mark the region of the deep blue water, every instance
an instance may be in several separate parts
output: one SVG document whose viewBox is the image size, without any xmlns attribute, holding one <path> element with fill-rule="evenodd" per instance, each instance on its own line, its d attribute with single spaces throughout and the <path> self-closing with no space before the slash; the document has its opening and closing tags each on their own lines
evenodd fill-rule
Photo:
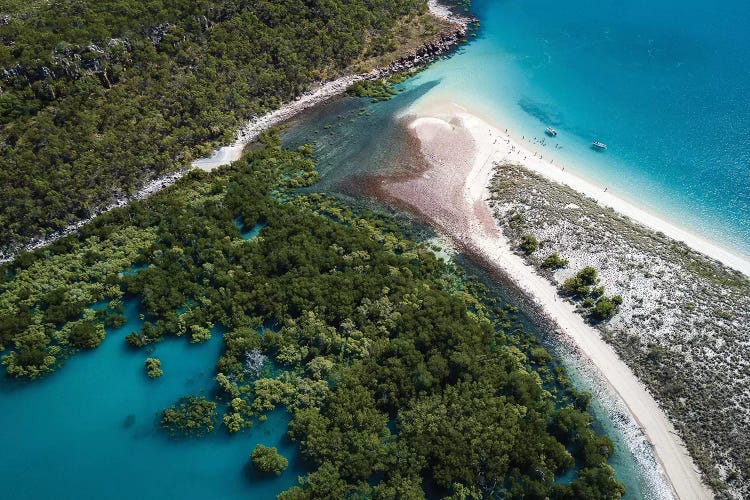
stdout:
<svg viewBox="0 0 750 500">
<path fill-rule="evenodd" d="M 297 477 L 305 474 L 294 444 L 285 438 L 289 417 L 283 409 L 269 413 L 268 420 L 234 436 L 229 436 L 220 425 L 205 438 L 173 440 L 160 430 L 158 422 L 161 410 L 185 395 L 210 395 L 215 388 L 213 368 L 221 352 L 221 332 L 215 328 L 212 339 L 202 344 L 190 344 L 186 338 L 172 338 L 157 344 L 152 354 L 128 348 L 124 336 L 141 326 L 137 301 L 131 300 L 125 302 L 128 324 L 110 331 L 101 346 L 93 351 L 74 355 L 57 373 L 25 385 L 5 379 L 0 384 L 0 438 L 4 450 L 0 457 L 0 481 L 3 486 L 2 498 L 27 499 L 84 499 L 89 498 L 124 499 L 143 498 L 272 498 L 297 482 Z M 247 467 L 250 453 L 258 443 L 275 447 L 290 460 L 290 467 L 279 477 L 260 478 Z M 164 375 L 156 380 L 149 379 L 144 373 L 144 360 L 150 356 L 161 358 Z"/>
<path fill-rule="evenodd" d="M 543 137 L 546 125 L 554 126 L 560 134 L 544 152 L 590 180 L 701 235 L 750 255 L 750 16 L 750 2 L 739 0 L 712 1 L 706 0 L 619 1 L 613 0 L 473 0 L 473 9 L 482 22 L 479 36 L 458 56 L 431 66 L 416 82 L 438 81 L 433 93 L 480 110 L 519 137 Z M 594 139 L 607 143 L 610 150 L 599 155 L 589 148 Z M 555 142 L 564 148 L 553 150 Z"/>
</svg>

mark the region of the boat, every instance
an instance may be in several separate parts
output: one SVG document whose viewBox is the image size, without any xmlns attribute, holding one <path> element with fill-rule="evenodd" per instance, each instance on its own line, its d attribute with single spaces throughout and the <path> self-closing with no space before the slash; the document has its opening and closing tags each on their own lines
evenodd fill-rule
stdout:
<svg viewBox="0 0 750 500">
<path fill-rule="evenodd" d="M 607 149 L 607 145 L 601 142 L 595 141 L 592 143 L 592 147 L 595 149 L 600 150 L 605 150 Z"/>
<path fill-rule="evenodd" d="M 558 132 L 554 129 L 551 127 L 547 127 L 546 129 L 546 133 L 551 136 L 555 138 L 558 134 Z"/>
</svg>

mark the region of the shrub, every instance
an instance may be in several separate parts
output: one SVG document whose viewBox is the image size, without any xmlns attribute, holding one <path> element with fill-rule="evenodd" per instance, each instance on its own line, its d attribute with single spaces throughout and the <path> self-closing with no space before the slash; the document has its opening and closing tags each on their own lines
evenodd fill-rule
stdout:
<svg viewBox="0 0 750 500">
<path fill-rule="evenodd" d="M 186 436 L 202 436 L 212 431 L 215 425 L 216 417 L 216 403 L 212 401 L 208 401 L 204 397 L 188 396 L 181 399 L 169 408 L 164 410 L 162 414 L 161 424 L 162 428 L 166 430 L 173 436 L 180 434 Z"/>
<path fill-rule="evenodd" d="M 127 321 L 125 315 L 118 313 L 112 313 L 107 317 L 106 322 L 106 326 L 110 328 L 118 328 L 126 324 Z"/>
<path fill-rule="evenodd" d="M 613 317 L 616 311 L 617 307 L 612 300 L 606 297 L 602 297 L 597 301 L 592 310 L 591 313 L 592 318 L 600 321 L 610 319 Z"/>
<path fill-rule="evenodd" d="M 584 298 L 592 294 L 591 287 L 599 283 L 597 270 L 591 267 L 586 267 L 577 273 L 575 277 L 570 278 L 563 283 L 563 290 L 567 293 L 576 296 L 579 298 Z"/>
<path fill-rule="evenodd" d="M 134 331 L 129 334 L 125 337 L 126 342 L 132 347 L 136 348 L 140 348 L 144 347 L 149 344 L 149 339 L 144 335 L 139 332 Z"/>
<path fill-rule="evenodd" d="M 211 338 L 211 333 L 210 329 L 199 325 L 192 325 L 190 328 L 191 333 L 190 342 L 193 343 L 199 343 L 207 341 Z"/>
<path fill-rule="evenodd" d="M 566 280 L 563 285 L 563 290 L 567 293 L 579 297 L 583 297 L 588 296 L 590 292 L 590 288 L 586 285 L 581 283 L 579 279 L 575 277 L 573 277 Z"/>
<path fill-rule="evenodd" d="M 558 253 L 554 252 L 547 257 L 542 263 L 542 267 L 546 269 L 555 270 L 563 268 L 567 266 L 569 262 L 567 259 L 560 257 Z"/>
<path fill-rule="evenodd" d="M 587 285 L 592 286 L 598 283 L 599 279 L 597 270 L 594 268 L 589 266 L 582 269 L 576 276 L 583 284 Z"/>
<path fill-rule="evenodd" d="M 161 368 L 161 363 L 160 359 L 156 358 L 147 358 L 145 362 L 145 369 L 148 376 L 153 379 L 163 376 L 163 371 Z"/>
<path fill-rule="evenodd" d="M 92 321 L 82 321 L 76 323 L 72 326 L 68 337 L 72 345 L 78 348 L 89 349 L 95 348 L 101 343 L 105 336 L 105 333 L 103 325 Z"/>
<path fill-rule="evenodd" d="M 534 252 L 538 249 L 539 243 L 535 236 L 528 234 L 522 235 L 520 247 L 526 254 L 530 254 Z"/>
<path fill-rule="evenodd" d="M 241 414 L 237 413 L 226 413 L 223 418 L 223 423 L 229 433 L 232 434 L 239 432 L 245 425 L 245 422 Z"/>
<path fill-rule="evenodd" d="M 605 297 L 605 288 L 599 285 L 599 279 L 597 270 L 592 267 L 585 267 L 574 276 L 568 279 L 563 283 L 562 288 L 564 292 L 575 297 L 582 301 L 582 306 L 590 310 L 589 316 L 592 321 L 602 321 L 611 319 L 616 313 L 623 300 L 621 296 L 617 295 L 611 298 Z"/>
</svg>

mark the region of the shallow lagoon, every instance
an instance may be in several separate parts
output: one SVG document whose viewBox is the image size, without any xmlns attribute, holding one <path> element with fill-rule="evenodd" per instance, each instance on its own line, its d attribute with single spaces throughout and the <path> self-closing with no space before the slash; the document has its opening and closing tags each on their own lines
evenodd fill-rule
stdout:
<svg viewBox="0 0 750 500">
<path fill-rule="evenodd" d="M 171 338 L 155 345 L 152 353 L 129 348 L 123 337 L 141 326 L 137 300 L 125 301 L 127 324 L 120 328 L 108 330 L 106 339 L 97 350 L 75 355 L 60 370 L 45 378 L 28 384 L 15 383 L 5 379 L 0 386 L 0 434 L 5 450 L 0 459 L 0 474 L 5 498 L 123 498 L 271 498 L 297 483 L 297 477 L 306 474 L 297 456 L 297 446 L 284 437 L 289 418 L 284 410 L 272 411 L 267 421 L 230 437 L 219 424 L 210 435 L 201 439 L 170 439 L 159 428 L 160 411 L 181 397 L 190 394 L 210 396 L 215 386 L 213 369 L 222 349 L 221 333 L 215 328 L 211 339 L 203 344 L 190 344 L 187 338 Z M 279 477 L 261 478 L 247 467 L 250 453 L 258 443 L 275 447 L 290 460 L 290 467 Z M 149 356 L 161 358 L 164 377 L 150 380 L 144 372 L 144 360 Z"/>
</svg>

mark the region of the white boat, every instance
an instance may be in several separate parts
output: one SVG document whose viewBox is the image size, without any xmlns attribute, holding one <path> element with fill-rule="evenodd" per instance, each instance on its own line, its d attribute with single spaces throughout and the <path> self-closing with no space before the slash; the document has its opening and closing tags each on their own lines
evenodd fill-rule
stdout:
<svg viewBox="0 0 750 500">
<path fill-rule="evenodd" d="M 554 129 L 551 127 L 547 127 L 546 129 L 546 133 L 551 136 L 554 137 L 558 135 L 558 132 Z"/>
<path fill-rule="evenodd" d="M 596 141 L 592 143 L 592 147 L 598 150 L 605 150 L 607 149 L 607 145 L 601 142 Z"/>
</svg>

